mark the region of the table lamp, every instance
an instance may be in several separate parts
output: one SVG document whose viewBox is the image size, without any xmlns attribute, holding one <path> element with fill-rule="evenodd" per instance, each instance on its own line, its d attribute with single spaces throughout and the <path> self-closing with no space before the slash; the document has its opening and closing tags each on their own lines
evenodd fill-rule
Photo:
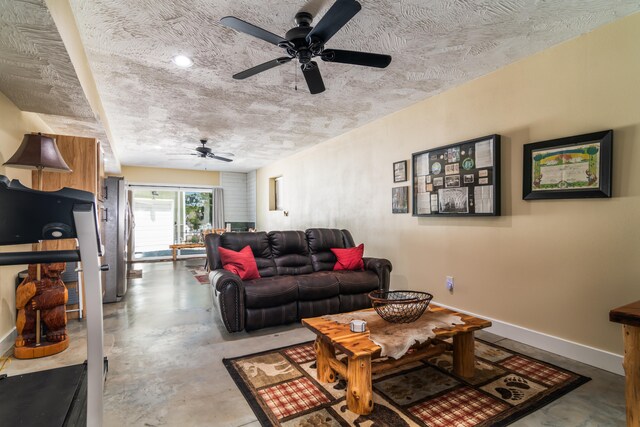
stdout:
<svg viewBox="0 0 640 427">
<path fill-rule="evenodd" d="M 38 170 L 38 177 L 37 190 L 42 190 L 42 171 L 72 172 L 62 157 L 53 138 L 39 134 L 25 134 L 20 146 L 15 153 L 4 165 L 18 168 Z"/>
</svg>

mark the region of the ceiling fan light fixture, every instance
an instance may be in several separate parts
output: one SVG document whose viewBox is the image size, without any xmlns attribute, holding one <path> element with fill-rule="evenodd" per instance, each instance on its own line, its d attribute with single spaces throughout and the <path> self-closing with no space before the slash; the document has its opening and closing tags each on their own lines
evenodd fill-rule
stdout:
<svg viewBox="0 0 640 427">
<path fill-rule="evenodd" d="M 193 61 L 188 57 L 184 55 L 177 55 L 172 58 L 172 62 L 177 66 L 181 68 L 188 68 L 192 66 L 193 65 Z"/>
</svg>

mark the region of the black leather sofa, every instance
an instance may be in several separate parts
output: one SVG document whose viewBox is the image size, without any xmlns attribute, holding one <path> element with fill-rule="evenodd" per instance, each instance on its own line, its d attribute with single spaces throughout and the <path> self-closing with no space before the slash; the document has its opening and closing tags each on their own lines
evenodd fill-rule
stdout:
<svg viewBox="0 0 640 427">
<path fill-rule="evenodd" d="M 337 260 L 330 248 L 348 248 L 356 246 L 348 230 L 314 228 L 303 231 L 244 232 L 217 234 L 208 234 L 205 239 L 211 282 L 214 292 L 214 302 L 225 326 L 229 332 L 250 330 L 296 322 L 303 318 L 356 310 L 372 306 L 367 294 L 375 289 L 388 290 L 392 265 L 387 259 L 363 258 L 365 269 L 361 271 L 332 271 Z M 239 276 L 222 268 L 218 247 L 239 251 L 247 245 L 251 246 L 261 278 L 243 281 Z"/>
</svg>

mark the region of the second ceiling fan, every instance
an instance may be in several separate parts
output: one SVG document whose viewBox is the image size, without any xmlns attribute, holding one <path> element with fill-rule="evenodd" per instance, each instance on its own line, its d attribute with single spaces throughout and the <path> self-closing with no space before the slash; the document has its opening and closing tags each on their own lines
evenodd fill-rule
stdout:
<svg viewBox="0 0 640 427">
<path fill-rule="evenodd" d="M 317 64 L 312 58 L 318 57 L 324 61 L 341 63 L 380 68 L 384 68 L 389 65 L 392 59 L 390 55 L 335 49 L 325 49 L 325 44 L 348 22 L 361 10 L 360 2 L 353 0 L 337 0 L 315 26 L 310 26 L 313 18 L 310 12 L 300 11 L 295 16 L 295 22 L 298 26 L 291 29 L 282 37 L 233 16 L 228 16 L 221 19 L 221 23 L 228 27 L 255 37 L 275 45 L 285 50 L 287 55 L 250 68 L 234 75 L 233 79 L 243 79 L 297 59 L 311 94 L 322 93 L 325 89 L 324 83 Z"/>
<path fill-rule="evenodd" d="M 202 145 L 202 147 L 197 147 L 193 150 L 197 153 L 189 153 L 190 155 L 197 156 L 201 158 L 210 158 L 226 162 L 231 162 L 234 160 L 223 156 L 219 154 L 223 154 L 226 156 L 234 156 L 230 153 L 222 153 L 214 154 L 210 148 L 205 146 L 209 140 L 205 139 L 201 139 L 200 142 Z"/>
</svg>

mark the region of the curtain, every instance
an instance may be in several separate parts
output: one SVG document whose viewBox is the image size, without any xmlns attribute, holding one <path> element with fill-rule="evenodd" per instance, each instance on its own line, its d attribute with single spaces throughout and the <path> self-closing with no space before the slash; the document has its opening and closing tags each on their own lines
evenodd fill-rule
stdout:
<svg viewBox="0 0 640 427">
<path fill-rule="evenodd" d="M 213 229 L 220 229 L 225 228 L 224 210 L 223 189 L 221 188 L 213 188 Z"/>
</svg>

